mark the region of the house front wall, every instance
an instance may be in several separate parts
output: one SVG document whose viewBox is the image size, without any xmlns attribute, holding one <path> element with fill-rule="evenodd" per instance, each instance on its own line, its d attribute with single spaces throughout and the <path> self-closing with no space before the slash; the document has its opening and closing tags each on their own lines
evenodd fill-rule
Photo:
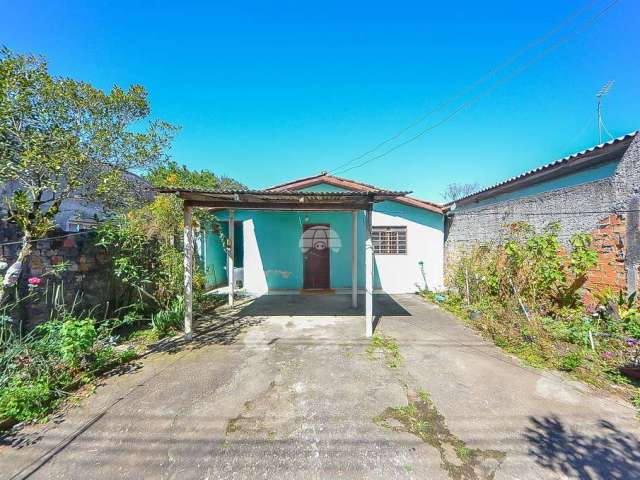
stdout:
<svg viewBox="0 0 640 480">
<path fill-rule="evenodd" d="M 242 223 L 243 239 L 243 280 L 245 290 L 253 294 L 264 294 L 271 290 L 296 290 L 303 287 L 303 252 L 302 233 L 304 224 L 330 224 L 330 286 L 334 289 L 351 288 L 352 244 L 352 212 L 288 212 L 266 211 L 236 211 L 235 220 Z M 374 288 L 390 293 L 408 293 L 424 287 L 437 288 L 442 286 L 444 226 L 443 215 L 391 201 L 386 201 L 375 205 L 372 220 L 374 226 L 407 226 L 407 255 L 375 255 L 374 268 Z M 209 232 L 206 244 L 206 270 L 209 283 L 214 286 L 224 285 L 227 281 L 225 256 L 219 235 Z M 365 225 L 364 212 L 358 212 L 357 219 L 358 232 L 357 241 L 358 287 L 362 289 L 365 285 L 364 270 L 364 241 Z M 227 213 L 221 212 L 218 216 L 225 236 Z M 323 185 L 312 187 L 319 191 L 335 191 L 336 187 Z"/>
</svg>

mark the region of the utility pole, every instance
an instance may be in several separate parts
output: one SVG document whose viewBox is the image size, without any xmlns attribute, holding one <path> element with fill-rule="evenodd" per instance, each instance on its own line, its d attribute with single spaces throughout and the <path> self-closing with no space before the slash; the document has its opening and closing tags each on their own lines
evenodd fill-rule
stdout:
<svg viewBox="0 0 640 480">
<path fill-rule="evenodd" d="M 597 114 L 598 126 L 599 140 L 599 144 L 602 144 L 602 130 L 604 125 L 602 119 L 602 109 L 601 102 L 602 104 L 602 99 L 610 90 L 615 81 L 611 80 L 604 85 L 596 95 L 597 99 Z M 604 128 L 606 132 L 606 127 L 604 127 Z"/>
</svg>

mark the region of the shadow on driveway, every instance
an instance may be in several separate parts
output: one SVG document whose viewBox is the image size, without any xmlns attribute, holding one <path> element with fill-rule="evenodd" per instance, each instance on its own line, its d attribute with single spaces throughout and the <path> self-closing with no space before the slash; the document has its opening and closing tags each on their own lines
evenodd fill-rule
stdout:
<svg viewBox="0 0 640 480">
<path fill-rule="evenodd" d="M 638 478 L 640 470 L 640 442 L 634 434 L 622 431 L 606 420 L 600 420 L 597 432 L 591 435 L 580 433 L 566 427 L 556 415 L 529 418 L 532 424 L 526 431 L 525 436 L 530 445 L 529 453 L 535 460 L 537 464 L 556 473 L 561 473 L 569 477 L 587 480 L 598 479 L 623 479 Z"/>
<path fill-rule="evenodd" d="M 194 339 L 190 342 L 183 337 L 167 338 L 154 345 L 150 352 L 160 351 L 174 353 L 186 348 L 197 349 L 213 344 L 230 345 L 235 343 L 239 334 L 247 328 L 262 323 L 267 317 L 278 316 L 292 317 L 294 323 L 296 317 L 345 317 L 364 316 L 364 295 L 358 295 L 358 308 L 351 307 L 351 296 L 342 294 L 312 296 L 300 295 L 267 295 L 242 301 L 236 306 L 235 310 L 219 315 L 194 319 Z M 374 330 L 382 317 L 407 317 L 412 315 L 391 296 L 385 294 L 377 294 L 373 296 Z"/>
<path fill-rule="evenodd" d="M 332 295 L 319 295 L 315 296 L 301 295 L 266 295 L 257 298 L 239 312 L 243 316 L 301 316 L 305 317 L 316 316 L 364 316 L 364 295 L 358 295 L 358 308 L 351 307 L 351 295 L 343 294 L 336 294 Z M 410 313 L 388 294 L 375 294 L 373 298 L 373 312 L 375 316 L 410 316 Z"/>
</svg>

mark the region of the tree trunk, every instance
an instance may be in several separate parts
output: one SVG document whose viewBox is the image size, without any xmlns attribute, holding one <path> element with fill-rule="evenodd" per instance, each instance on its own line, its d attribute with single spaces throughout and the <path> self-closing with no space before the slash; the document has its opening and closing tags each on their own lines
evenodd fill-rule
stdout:
<svg viewBox="0 0 640 480">
<path fill-rule="evenodd" d="M 24 235 L 21 249 L 15 262 L 9 267 L 5 273 L 3 281 L 0 287 L 0 306 L 4 305 L 6 301 L 7 290 L 12 287 L 16 286 L 25 264 L 31 254 L 32 250 L 31 236 L 27 234 Z"/>
</svg>

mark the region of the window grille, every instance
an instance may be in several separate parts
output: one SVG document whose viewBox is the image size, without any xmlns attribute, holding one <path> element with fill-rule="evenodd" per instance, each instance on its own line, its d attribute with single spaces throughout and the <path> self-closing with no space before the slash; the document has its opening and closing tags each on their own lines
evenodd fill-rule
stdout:
<svg viewBox="0 0 640 480">
<path fill-rule="evenodd" d="M 406 227 L 402 226 L 374 226 L 372 229 L 372 237 L 374 249 L 374 253 L 380 255 L 406 255 L 407 251 L 407 234 Z"/>
</svg>

